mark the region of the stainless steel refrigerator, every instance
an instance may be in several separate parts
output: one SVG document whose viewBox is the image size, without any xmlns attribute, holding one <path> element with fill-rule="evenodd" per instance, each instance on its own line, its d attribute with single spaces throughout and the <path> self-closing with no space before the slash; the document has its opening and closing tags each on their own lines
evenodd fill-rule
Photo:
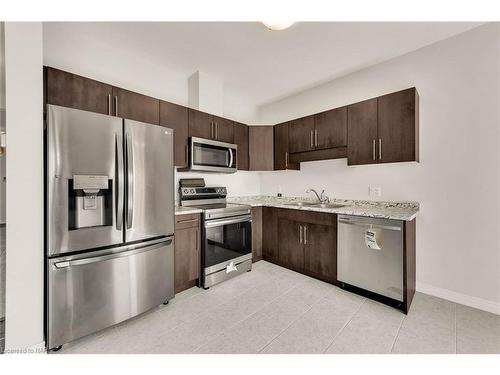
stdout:
<svg viewBox="0 0 500 375">
<path fill-rule="evenodd" d="M 46 332 L 47 348 L 52 349 L 130 318 L 168 301 L 174 296 L 174 199 L 173 130 L 164 127 L 73 109 L 50 105 L 47 109 L 46 148 L 46 185 Z"/>
</svg>

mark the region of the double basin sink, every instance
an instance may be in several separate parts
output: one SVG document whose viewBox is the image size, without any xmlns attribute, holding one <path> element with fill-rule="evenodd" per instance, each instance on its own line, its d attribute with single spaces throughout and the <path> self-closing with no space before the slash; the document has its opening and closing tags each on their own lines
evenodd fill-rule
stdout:
<svg viewBox="0 0 500 375">
<path fill-rule="evenodd" d="M 318 203 L 308 202 L 294 202 L 290 203 L 286 203 L 285 205 L 291 206 L 304 207 L 310 207 L 331 208 L 340 208 L 345 206 L 347 206 L 343 204 L 331 203 L 322 203 L 316 202 Z"/>
</svg>

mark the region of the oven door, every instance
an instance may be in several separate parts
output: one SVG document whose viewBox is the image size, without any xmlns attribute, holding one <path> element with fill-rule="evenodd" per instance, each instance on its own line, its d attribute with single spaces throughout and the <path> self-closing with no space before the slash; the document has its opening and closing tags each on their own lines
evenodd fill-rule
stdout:
<svg viewBox="0 0 500 375">
<path fill-rule="evenodd" d="M 237 151 L 237 145 L 233 144 L 209 140 L 195 137 L 191 137 L 190 148 L 191 153 L 190 158 L 191 162 L 190 169 L 197 171 L 233 173 L 237 171 L 236 165 Z"/>
<path fill-rule="evenodd" d="M 251 216 L 248 215 L 234 217 L 207 221 L 204 224 L 204 246 L 202 260 L 205 275 L 225 269 L 232 262 L 236 264 L 249 260 L 252 256 L 251 227 Z"/>
</svg>

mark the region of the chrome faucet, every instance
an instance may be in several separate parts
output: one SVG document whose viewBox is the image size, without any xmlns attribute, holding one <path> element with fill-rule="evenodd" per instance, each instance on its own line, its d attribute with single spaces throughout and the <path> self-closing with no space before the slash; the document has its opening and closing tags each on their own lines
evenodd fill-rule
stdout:
<svg viewBox="0 0 500 375">
<path fill-rule="evenodd" d="M 306 193 L 314 193 L 316 196 L 319 202 L 319 203 L 323 204 L 328 203 L 330 202 L 330 198 L 324 194 L 325 190 L 323 189 L 319 195 L 315 189 L 308 189 L 307 188 Z"/>
</svg>

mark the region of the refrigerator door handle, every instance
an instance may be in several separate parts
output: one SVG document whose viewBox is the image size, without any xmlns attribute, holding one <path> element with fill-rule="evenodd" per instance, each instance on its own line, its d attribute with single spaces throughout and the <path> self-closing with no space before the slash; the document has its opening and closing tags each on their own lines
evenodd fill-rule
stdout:
<svg viewBox="0 0 500 375">
<path fill-rule="evenodd" d="M 134 209 L 133 205 L 134 203 L 134 169 L 133 140 L 131 134 L 127 132 L 126 137 L 127 163 L 127 221 L 127 230 L 132 228 Z"/>
<path fill-rule="evenodd" d="M 116 182 L 115 186 L 116 202 L 116 230 L 122 230 L 123 222 L 124 193 L 124 180 L 123 157 L 123 142 L 121 136 L 117 133 L 115 133 L 116 169 Z"/>
</svg>

